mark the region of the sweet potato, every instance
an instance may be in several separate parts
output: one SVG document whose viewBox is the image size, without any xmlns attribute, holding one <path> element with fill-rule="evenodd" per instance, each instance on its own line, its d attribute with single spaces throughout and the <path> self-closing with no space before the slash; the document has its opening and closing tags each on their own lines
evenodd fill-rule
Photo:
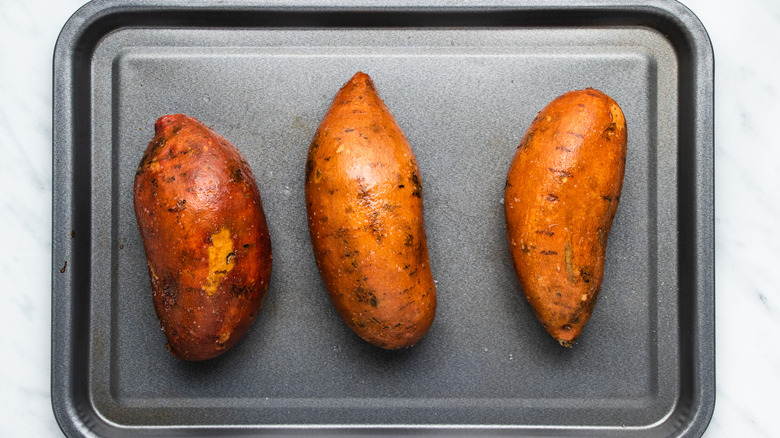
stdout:
<svg viewBox="0 0 780 438">
<path fill-rule="evenodd" d="M 359 72 L 339 90 L 314 136 L 309 149 L 305 173 L 305 193 L 309 227 L 316 262 L 328 293 L 340 316 L 353 331 L 369 343 L 387 349 L 395 349 L 413 345 L 427 332 L 435 316 L 436 292 L 429 261 L 423 214 L 421 177 L 414 153 L 396 121 L 378 94 L 369 76 Z"/>
<path fill-rule="evenodd" d="M 146 150 L 136 173 L 134 191 L 134 208 L 146 254 L 152 289 L 154 306 L 162 329 L 168 339 L 168 348 L 175 357 L 190 361 L 204 360 L 220 355 L 235 345 L 255 321 L 268 288 L 272 262 L 271 244 L 259 191 L 249 166 L 240 153 L 231 143 L 194 118 L 179 114 L 163 116 L 155 123 L 155 135 Z"/>
<path fill-rule="evenodd" d="M 508 246 L 516 276 L 535 314 L 546 330 L 563 346 L 571 347 L 590 317 L 602 283 L 608 237 L 621 194 L 625 166 L 627 133 L 624 115 L 616 102 L 604 93 L 590 89 L 569 92 L 555 99 L 538 114 L 519 145 L 509 170 L 505 188 L 505 206 Z"/>
</svg>

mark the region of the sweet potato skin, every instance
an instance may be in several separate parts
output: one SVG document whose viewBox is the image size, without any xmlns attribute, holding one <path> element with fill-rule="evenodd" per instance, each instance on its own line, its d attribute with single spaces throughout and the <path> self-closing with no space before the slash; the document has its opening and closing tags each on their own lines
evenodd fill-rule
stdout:
<svg viewBox="0 0 780 438">
<path fill-rule="evenodd" d="M 627 130 L 623 112 L 614 100 L 600 91 L 591 88 L 566 93 L 552 101 L 535 118 L 516 151 L 507 176 L 504 199 L 508 246 L 516 276 L 535 314 L 546 330 L 563 346 L 571 347 L 590 317 L 602 283 L 608 237 L 621 194 L 626 158 Z"/>
<path fill-rule="evenodd" d="M 216 357 L 233 347 L 244 335 L 257 317 L 269 284 L 272 262 L 271 244 L 259 191 L 250 168 L 238 150 L 228 141 L 196 119 L 182 114 L 160 116 L 155 125 L 155 136 L 149 144 L 136 173 L 134 188 L 134 208 L 146 254 L 152 289 L 154 306 L 162 329 L 168 339 L 168 348 L 173 355 L 186 361 L 198 361 Z"/>
<path fill-rule="evenodd" d="M 348 327 L 369 343 L 385 349 L 396 349 L 413 345 L 427 332 L 435 316 L 436 292 L 429 261 L 424 221 L 420 172 L 412 149 L 394 118 L 378 94 L 369 76 L 360 72 L 341 88 L 315 134 L 309 149 L 306 166 L 305 193 L 310 235 L 318 268 L 332 302 Z"/>
</svg>

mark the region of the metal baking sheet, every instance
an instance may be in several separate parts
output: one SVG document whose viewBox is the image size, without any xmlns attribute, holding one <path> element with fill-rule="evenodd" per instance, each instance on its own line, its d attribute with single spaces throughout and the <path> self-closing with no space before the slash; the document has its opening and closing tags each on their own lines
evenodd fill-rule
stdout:
<svg viewBox="0 0 780 438">
<path fill-rule="evenodd" d="M 381 4 L 366 0 L 249 1 L 111 0 L 88 3 L 64 25 L 54 55 L 53 296 L 52 399 L 56 417 L 67 436 L 163 436 L 313 434 L 371 434 L 546 436 L 701 436 L 709 421 L 714 405 L 713 52 L 705 30 L 692 12 L 672 1 L 398 1 Z M 307 229 L 303 191 L 305 155 L 314 132 L 339 87 L 359 70 L 368 73 L 415 149 L 421 170 L 431 263 L 438 289 L 438 315 L 428 335 L 413 348 L 385 352 L 365 343 L 346 328 L 329 301 L 315 266 Z M 215 360 L 185 364 L 168 354 L 152 305 L 144 254 L 132 207 L 133 175 L 159 115 L 186 112 L 211 126 L 241 149 L 257 177 L 273 241 L 274 265 L 269 295 L 254 327 L 234 349 Z M 629 141 L 624 191 L 609 241 L 605 281 L 592 318 L 574 349 L 561 348 L 540 328 L 513 277 L 505 241 L 502 196 L 506 172 L 518 142 L 538 110 L 564 91 L 587 87 L 600 88 L 620 102 L 628 121 Z"/>
</svg>

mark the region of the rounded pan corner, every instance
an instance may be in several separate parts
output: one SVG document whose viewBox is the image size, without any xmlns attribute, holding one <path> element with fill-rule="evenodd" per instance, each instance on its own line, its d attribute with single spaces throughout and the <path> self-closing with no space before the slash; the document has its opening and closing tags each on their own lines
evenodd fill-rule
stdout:
<svg viewBox="0 0 780 438">
<path fill-rule="evenodd" d="M 73 400 L 65 394 L 62 388 L 57 389 L 53 380 L 52 387 L 52 391 L 51 404 L 55 419 L 62 433 L 67 437 L 88 436 L 84 421 L 76 414 L 77 408 Z"/>
<path fill-rule="evenodd" d="M 54 64 L 55 70 L 65 61 L 67 60 L 87 27 L 98 17 L 102 15 L 108 9 L 112 7 L 117 3 L 113 0 L 93 0 L 85 4 L 75 11 L 65 23 L 61 29 L 56 40 L 54 50 Z"/>
</svg>

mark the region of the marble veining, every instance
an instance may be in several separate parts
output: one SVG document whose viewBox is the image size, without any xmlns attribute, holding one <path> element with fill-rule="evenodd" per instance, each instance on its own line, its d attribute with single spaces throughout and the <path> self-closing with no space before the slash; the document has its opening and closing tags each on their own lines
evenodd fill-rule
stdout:
<svg viewBox="0 0 780 438">
<path fill-rule="evenodd" d="M 780 332 L 780 290 L 771 276 L 780 264 L 780 235 L 774 228 L 779 209 L 777 189 L 780 185 L 780 138 L 775 131 L 780 115 L 780 83 L 776 80 L 780 67 L 780 2 L 769 0 L 743 0 L 737 3 L 724 0 L 685 0 L 685 4 L 701 18 L 714 44 L 716 69 L 716 196 L 717 396 L 715 413 L 705 437 L 777 437 L 777 394 L 780 389 L 780 354 L 775 334 Z M 0 222 L 5 230 L 0 261 L 3 284 L 4 305 L 0 307 L 0 350 L 5 354 L 0 364 L 0 436 L 52 437 L 62 435 L 53 417 L 50 401 L 51 233 L 51 127 L 52 53 L 59 29 L 84 0 L 4 0 L 0 5 L 0 183 Z"/>
</svg>

